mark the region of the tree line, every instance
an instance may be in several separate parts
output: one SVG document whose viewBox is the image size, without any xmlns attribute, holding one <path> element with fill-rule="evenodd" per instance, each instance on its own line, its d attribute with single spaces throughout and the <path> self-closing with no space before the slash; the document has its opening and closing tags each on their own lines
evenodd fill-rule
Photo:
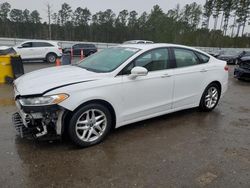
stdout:
<svg viewBox="0 0 250 188">
<path fill-rule="evenodd" d="M 47 5 L 48 11 L 48 22 L 43 22 L 39 12 L 36 10 L 31 11 L 27 9 L 23 10 L 17 9 L 12 9 L 10 4 L 6 2 L 0 4 L 0 36 L 4 37 L 45 39 L 79 41 L 106 42 L 120 43 L 127 40 L 140 39 L 151 40 L 155 42 L 161 42 L 176 43 L 194 46 L 237 47 L 249 47 L 250 39 L 246 34 L 245 29 L 248 24 L 250 13 L 250 0 L 206 0 L 205 5 L 200 5 L 195 2 L 185 5 L 182 9 L 179 4 L 176 7 L 165 12 L 157 5 L 153 6 L 150 12 L 144 12 L 139 15 L 136 11 L 121 10 L 117 15 L 110 9 L 92 14 L 88 8 L 79 7 L 74 10 L 69 4 L 63 3 L 58 12 L 52 12 L 50 4 Z"/>
</svg>

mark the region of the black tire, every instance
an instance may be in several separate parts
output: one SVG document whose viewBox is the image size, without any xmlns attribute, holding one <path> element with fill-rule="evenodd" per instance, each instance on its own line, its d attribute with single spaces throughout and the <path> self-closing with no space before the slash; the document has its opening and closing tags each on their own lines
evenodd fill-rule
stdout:
<svg viewBox="0 0 250 188">
<path fill-rule="evenodd" d="M 88 53 L 87 57 L 92 55 L 93 54 L 95 53 L 91 51 L 91 52 Z"/>
<path fill-rule="evenodd" d="M 57 58 L 57 55 L 53 53 L 49 53 L 48 55 L 47 53 L 46 60 L 47 62 L 53 64 L 51 63 L 55 63 Z"/>
<path fill-rule="evenodd" d="M 77 146 L 82 147 L 88 147 L 99 143 L 104 140 L 104 139 L 108 134 L 110 131 L 112 123 L 112 119 L 110 111 L 103 105 L 96 103 L 92 103 L 94 104 L 89 104 L 82 107 L 77 110 L 73 115 L 70 121 L 70 123 L 68 129 L 69 136 L 70 138 Z M 99 138 L 93 141 L 83 141 L 83 140 L 79 138 L 79 134 L 76 129 L 77 123 L 80 118 L 87 112 L 92 109 L 102 112 L 104 116 L 105 114 L 106 120 L 106 126 L 105 130 L 102 131 Z M 86 130 L 89 131 L 89 132 L 84 134 L 89 134 L 90 131 L 91 130 Z M 94 126 L 92 124 L 93 128 L 94 130 Z M 98 131 L 100 130 L 95 129 Z M 93 135 L 93 133 L 90 134 Z"/>
<path fill-rule="evenodd" d="M 221 91 L 219 86 L 217 85 L 219 84 L 213 83 L 209 85 L 208 85 L 203 93 L 202 97 L 200 101 L 199 109 L 202 111 L 209 112 L 207 111 L 212 111 L 217 105 L 220 99 Z M 218 94 L 217 99 L 213 106 L 209 107 L 208 106 L 206 103 L 206 97 L 210 94 L 208 93 L 210 89 L 211 89 L 214 88 L 217 90 Z"/>
</svg>

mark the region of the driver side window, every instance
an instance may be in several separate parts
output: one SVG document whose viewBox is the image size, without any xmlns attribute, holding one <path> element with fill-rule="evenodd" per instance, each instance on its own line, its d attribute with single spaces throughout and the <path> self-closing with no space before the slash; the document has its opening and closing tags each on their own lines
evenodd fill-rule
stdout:
<svg viewBox="0 0 250 188">
<path fill-rule="evenodd" d="M 136 59 L 131 63 L 125 67 L 123 71 L 123 75 L 127 75 L 131 73 L 131 71 L 134 67 L 138 66 L 146 68 L 149 72 L 163 70 L 167 69 L 169 66 L 169 58 L 168 49 L 166 48 L 162 48 L 153 50 L 147 52 Z"/>
</svg>

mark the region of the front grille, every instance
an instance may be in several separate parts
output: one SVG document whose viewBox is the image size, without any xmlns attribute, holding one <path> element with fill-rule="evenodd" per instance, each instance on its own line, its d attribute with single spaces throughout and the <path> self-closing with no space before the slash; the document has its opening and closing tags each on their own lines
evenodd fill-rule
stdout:
<svg viewBox="0 0 250 188">
<path fill-rule="evenodd" d="M 27 128 L 24 125 L 21 117 L 19 113 L 17 112 L 18 113 L 14 113 L 12 116 L 12 121 L 15 128 L 18 134 L 23 138 L 28 137 L 32 137 L 31 131 Z"/>
</svg>

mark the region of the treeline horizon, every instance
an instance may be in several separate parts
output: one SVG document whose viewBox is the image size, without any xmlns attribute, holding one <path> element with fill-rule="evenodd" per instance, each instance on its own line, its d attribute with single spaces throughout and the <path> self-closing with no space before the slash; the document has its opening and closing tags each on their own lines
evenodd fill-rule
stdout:
<svg viewBox="0 0 250 188">
<path fill-rule="evenodd" d="M 10 4 L 6 2 L 0 4 L 0 37 L 39 39 L 77 41 L 102 42 L 120 43 L 125 41 L 138 39 L 151 40 L 155 42 L 172 43 L 194 46 L 215 47 L 250 47 L 250 39 L 245 32 L 250 16 L 250 0 L 240 0 L 242 1 L 232 0 L 225 1 L 219 0 L 207 0 L 203 6 L 196 3 L 187 4 L 181 9 L 179 4 L 176 7 L 165 12 L 157 5 L 153 6 L 150 12 L 144 12 L 140 15 L 135 11 L 122 10 L 117 15 L 110 9 L 92 14 L 88 8 L 77 7 L 74 11 L 69 4 L 63 3 L 60 10 L 57 13 L 52 10 L 50 4 L 47 5 L 48 22 L 43 22 L 39 12 L 36 10 L 32 11 L 28 10 L 12 9 Z M 213 26 L 211 26 L 211 20 L 213 20 Z M 231 18 L 232 24 L 230 25 L 230 20 Z"/>
</svg>

